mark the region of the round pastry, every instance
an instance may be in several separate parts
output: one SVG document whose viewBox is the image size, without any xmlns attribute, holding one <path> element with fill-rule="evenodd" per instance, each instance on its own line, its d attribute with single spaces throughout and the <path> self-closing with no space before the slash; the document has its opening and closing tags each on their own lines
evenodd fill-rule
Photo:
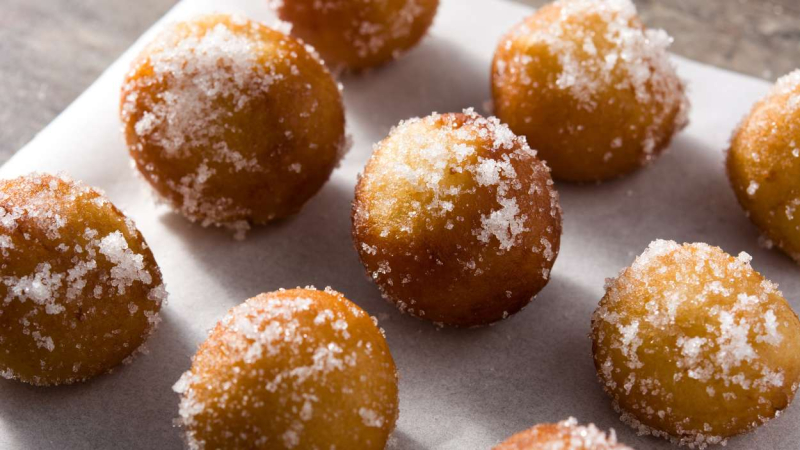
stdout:
<svg viewBox="0 0 800 450">
<path fill-rule="evenodd" d="M 739 201 L 752 221 L 766 234 L 768 246 L 775 244 L 800 264 L 800 69 L 779 79 L 776 85 L 764 99 L 757 103 L 733 136 L 727 159 L 727 168 L 729 179 Z"/>
<path fill-rule="evenodd" d="M 703 244 L 683 244 L 660 240 L 655 242 L 615 279 L 608 280 L 605 295 L 592 318 L 593 354 L 599 378 L 621 412 L 623 420 L 645 434 L 649 433 L 681 443 L 700 446 L 724 442 L 727 437 L 746 432 L 775 416 L 790 404 L 800 381 L 800 321 L 775 285 L 750 267 L 750 256 L 744 253 L 734 258 L 718 248 Z"/>
<path fill-rule="evenodd" d="M 224 15 L 212 15 L 173 25 L 159 35 L 137 58 L 122 87 L 121 116 L 130 153 L 142 175 L 165 200 L 189 219 L 207 225 L 223 225 L 244 233 L 250 223 L 260 224 L 295 213 L 326 181 L 342 155 L 345 147 L 345 122 L 341 95 L 333 78 L 315 54 L 295 39 L 255 22 Z"/>
<path fill-rule="evenodd" d="M 494 450 L 621 450 L 632 450 L 631 448 L 617 442 L 616 435 L 613 429 L 607 434 L 599 429 L 593 424 L 586 426 L 579 425 L 575 418 L 571 418 L 554 424 L 540 424 L 512 436 L 494 448 Z"/>
<path fill-rule="evenodd" d="M 62 176 L 33 174 L 10 180 L 0 180 L 0 331 L 0 376 L 37 385 L 67 384 L 84 380 L 107 371 L 129 358 L 140 347 L 159 321 L 159 311 L 166 296 L 159 269 L 149 248 L 131 220 L 126 217 L 98 191 Z"/>
<path fill-rule="evenodd" d="M 628 0 L 560 0 L 545 6 L 510 31 L 498 45 L 493 62 L 492 81 L 495 114 L 517 134 L 525 136 L 529 143 L 550 166 L 556 179 L 581 182 L 605 180 L 628 173 L 654 159 L 669 143 L 673 135 L 687 124 L 688 105 L 683 86 L 668 58 L 666 49 L 672 40 L 663 30 L 646 30 L 637 16 L 635 6 Z"/>
<path fill-rule="evenodd" d="M 368 274 L 378 285 L 385 297 L 405 312 L 441 324 L 460 326 L 484 325 L 507 317 L 521 309 L 546 285 L 560 246 L 561 214 L 558 198 L 546 165 L 536 158 L 536 153 L 495 118 L 485 119 L 469 109 L 461 113 L 434 115 L 402 122 L 376 147 L 357 186 L 352 216 L 354 243 Z"/>
<path fill-rule="evenodd" d="M 300 38 L 314 47 L 331 67 L 358 70 L 373 67 L 394 59 L 417 44 L 427 32 L 437 11 L 439 0 L 272 0 L 271 4 L 281 19 L 291 24 L 291 34 Z"/>
<path fill-rule="evenodd" d="M 211 332 L 194 357 L 191 370 L 185 373 L 173 388 L 181 395 L 179 423 L 184 427 L 189 448 L 308 449 L 383 449 L 398 417 L 398 391 L 396 369 L 382 331 L 370 316 L 339 293 L 328 288 L 324 291 L 297 288 L 259 295 L 230 310 Z"/>
</svg>

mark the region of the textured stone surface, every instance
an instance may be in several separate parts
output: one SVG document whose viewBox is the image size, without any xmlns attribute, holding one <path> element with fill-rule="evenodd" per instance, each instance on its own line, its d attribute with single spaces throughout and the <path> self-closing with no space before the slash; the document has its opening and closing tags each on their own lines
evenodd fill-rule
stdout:
<svg viewBox="0 0 800 450">
<path fill-rule="evenodd" d="M 0 164 L 50 121 L 78 95 L 151 24 L 174 4 L 176 0 L 0 0 L 0 101 Z M 673 51 L 699 61 L 773 80 L 800 65 L 800 2 L 796 0 L 636 0 L 643 18 L 649 26 L 665 28 L 676 39 Z M 537 7 L 547 0 L 516 0 Z"/>
<path fill-rule="evenodd" d="M 98 77 L 133 41 L 176 2 L 171 0 L 0 0 L 0 117 L 0 163 L 5 161 L 47 124 Z M 76 130 L 76 133 L 86 133 L 92 130 Z"/>
</svg>

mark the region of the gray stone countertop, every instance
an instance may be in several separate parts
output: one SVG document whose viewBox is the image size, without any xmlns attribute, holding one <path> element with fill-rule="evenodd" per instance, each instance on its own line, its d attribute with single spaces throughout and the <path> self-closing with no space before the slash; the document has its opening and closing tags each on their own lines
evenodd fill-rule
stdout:
<svg viewBox="0 0 800 450">
<path fill-rule="evenodd" d="M 0 141 L 0 165 L 45 126 L 74 99 L 145 30 L 174 4 L 176 0 L 0 0 Z M 644 21 L 648 26 L 666 29 L 675 39 L 674 52 L 702 62 L 772 80 L 800 66 L 800 0 L 635 0 Z M 516 0 L 537 7 L 547 0 Z"/>
</svg>

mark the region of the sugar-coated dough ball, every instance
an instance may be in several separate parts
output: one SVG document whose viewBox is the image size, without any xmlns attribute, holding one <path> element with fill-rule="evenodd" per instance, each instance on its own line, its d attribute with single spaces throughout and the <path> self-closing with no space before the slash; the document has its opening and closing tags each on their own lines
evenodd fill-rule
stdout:
<svg viewBox="0 0 800 450">
<path fill-rule="evenodd" d="M 510 31 L 498 45 L 493 62 L 492 85 L 495 114 L 517 134 L 526 136 L 529 143 L 550 166 L 556 179 L 579 182 L 604 180 L 626 174 L 651 161 L 668 145 L 674 133 L 683 128 L 687 122 L 688 103 L 683 86 L 668 58 L 667 49 L 672 40 L 664 31 L 644 29 L 630 0 L 560 0 L 545 6 Z"/>
<path fill-rule="evenodd" d="M 594 361 L 602 384 L 622 413 L 623 420 L 640 431 L 702 448 L 709 444 L 724 442 L 727 437 L 749 431 L 777 414 L 789 405 L 800 381 L 800 321 L 775 285 L 750 267 L 750 256 L 744 253 L 734 258 L 718 248 L 703 244 L 677 244 L 672 241 L 657 240 L 616 278 L 608 280 L 606 294 L 592 318 L 592 330 Z"/>
<path fill-rule="evenodd" d="M 608 434 L 598 429 L 593 423 L 586 426 L 579 425 L 575 418 L 571 418 L 554 424 L 540 424 L 512 436 L 494 448 L 494 450 L 632 450 L 631 448 L 618 442 L 613 428 Z"/>
<path fill-rule="evenodd" d="M 357 70 L 373 67 L 394 59 L 417 44 L 427 32 L 437 11 L 439 0 L 271 0 L 272 4 L 281 19 L 291 24 L 291 33 L 315 47 L 327 64 L 333 67 Z"/>
<path fill-rule="evenodd" d="M 333 78 L 317 57 L 297 40 L 256 22 L 224 15 L 210 15 L 173 25 L 160 34 L 138 57 L 127 75 L 122 89 L 121 116 L 130 153 L 143 176 L 167 202 L 190 219 L 206 225 L 223 225 L 244 232 L 250 223 L 263 223 L 295 213 L 323 185 L 338 162 L 345 148 L 345 120 L 340 92 Z"/>
<path fill-rule="evenodd" d="M 131 220 L 126 217 L 98 191 L 63 176 L 34 174 L 10 180 L 0 180 L 0 376 L 37 385 L 66 384 L 84 380 L 107 371 L 129 358 L 143 343 L 158 322 L 161 305 L 166 296 L 159 269 L 149 248 Z"/>
<path fill-rule="evenodd" d="M 800 264 L 800 69 L 781 78 L 766 97 L 757 103 L 733 136 L 727 159 L 728 176 L 739 201 L 751 219 L 767 236 L 767 245 L 776 245 Z"/>
<path fill-rule="evenodd" d="M 261 294 L 230 310 L 211 332 L 194 357 L 191 370 L 184 374 L 174 388 L 181 396 L 179 422 L 185 427 L 187 443 L 191 449 L 243 448 L 252 449 L 383 449 L 394 427 L 398 414 L 398 392 L 396 368 L 382 332 L 371 317 L 341 294 L 330 289 L 322 291 L 300 288 Z"/>
<path fill-rule="evenodd" d="M 526 144 L 495 118 L 485 119 L 469 109 L 462 113 L 436 115 L 402 122 L 376 147 L 357 186 L 353 210 L 353 238 L 362 262 L 386 298 L 408 313 L 437 323 L 459 326 L 483 325 L 502 319 L 520 310 L 546 285 L 560 246 L 561 214 L 558 197 L 546 166 Z"/>
</svg>

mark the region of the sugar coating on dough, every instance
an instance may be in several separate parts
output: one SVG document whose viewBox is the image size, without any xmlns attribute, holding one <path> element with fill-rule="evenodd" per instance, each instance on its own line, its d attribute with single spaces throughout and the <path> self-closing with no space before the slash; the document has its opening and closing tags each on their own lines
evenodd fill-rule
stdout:
<svg viewBox="0 0 800 450">
<path fill-rule="evenodd" d="M 643 434 L 652 434 L 692 448 L 704 448 L 710 444 L 724 443 L 727 437 L 750 430 L 778 414 L 791 400 L 800 380 L 800 359 L 794 355 L 800 346 L 800 323 L 774 284 L 760 276 L 750 265 L 751 257 L 742 251 L 736 259 L 707 244 L 678 244 L 672 241 L 656 240 L 617 278 L 607 280 L 606 295 L 593 315 L 592 326 L 594 356 L 600 382 L 611 396 L 624 421 Z"/>
<path fill-rule="evenodd" d="M 607 433 L 597 428 L 594 424 L 580 425 L 574 416 L 554 424 L 540 424 L 522 432 L 516 434 L 494 448 L 494 450 L 632 450 L 631 448 L 618 442 L 615 431 L 612 429 Z"/>
<path fill-rule="evenodd" d="M 477 241 L 496 246 L 500 252 L 507 251 L 519 243 L 521 234 L 528 230 L 524 224 L 528 216 L 520 211 L 514 196 L 523 186 L 516 173 L 512 160 L 530 160 L 533 166 L 536 151 L 529 148 L 524 139 L 516 136 L 494 117 L 483 118 L 470 108 L 463 111 L 470 126 L 439 128 L 435 134 L 418 135 L 410 144 L 400 146 L 391 156 L 392 162 L 381 166 L 382 171 L 374 177 L 401 180 L 406 185 L 429 194 L 430 200 L 425 203 L 412 202 L 406 219 L 397 224 L 395 229 L 386 228 L 380 232 L 384 235 L 395 232 L 412 233 L 419 226 L 431 229 L 436 226 L 436 221 L 427 219 L 420 223 L 414 218 L 421 217 L 445 218 L 444 227 L 449 230 L 454 221 L 461 222 L 465 218 L 452 215 L 453 204 L 462 192 L 461 186 L 443 183 L 443 174 L 447 172 L 463 173 L 471 177 L 478 186 L 487 188 L 495 192 L 496 205 L 491 212 L 483 215 L 472 233 Z M 550 200 L 548 210 L 542 212 L 553 218 L 559 218 L 561 213 L 557 194 L 550 179 L 546 186 L 528 185 L 528 194 L 546 190 Z M 491 137 L 491 148 L 486 152 L 500 154 L 499 159 L 479 155 L 475 147 L 462 143 L 451 146 L 451 140 L 464 141 L 487 138 Z M 412 127 L 423 122 L 432 123 L 443 117 L 435 113 L 429 117 L 408 119 L 393 128 L 390 134 L 403 134 Z M 398 200 L 394 198 L 384 198 L 376 208 L 381 212 L 391 209 Z M 547 238 L 542 238 L 540 251 L 548 253 L 551 246 Z M 547 173 L 546 165 L 537 165 L 534 170 Z M 356 210 L 357 217 L 367 211 Z M 410 159 L 421 163 L 409 164 Z"/>
<path fill-rule="evenodd" d="M 269 0 L 270 6 L 291 26 L 290 30 L 310 44 L 316 46 L 330 65 L 354 69 L 364 69 L 398 57 L 420 40 L 430 24 L 438 6 L 438 0 Z"/>
<path fill-rule="evenodd" d="M 192 369 L 184 373 L 172 389 L 181 395 L 178 424 L 185 428 L 188 447 L 192 449 L 216 448 L 221 441 L 236 447 L 301 449 L 352 444 L 357 441 L 362 448 L 383 448 L 397 416 L 396 371 L 376 320 L 329 287 L 321 292 L 309 287 L 259 295 L 230 310 L 211 333 L 194 358 Z"/>
<path fill-rule="evenodd" d="M 634 89 L 637 100 L 643 104 L 649 104 L 654 97 L 667 103 L 679 103 L 683 113 L 688 112 L 687 100 L 681 89 L 674 89 L 674 68 L 667 51 L 673 40 L 663 29 L 644 29 L 632 25 L 638 22 L 636 7 L 630 0 L 561 0 L 554 3 L 560 6 L 560 18 L 542 30 L 536 30 L 530 37 L 534 42 L 543 43 L 557 56 L 562 68 L 556 79 L 556 87 L 570 91 L 584 109 L 595 110 L 598 106 L 596 99 L 599 91 L 609 88 L 619 90 Z M 570 25 L 569 19 L 596 14 L 607 26 L 603 38 L 613 47 L 601 55 L 595 47 L 593 36 L 585 30 Z M 681 128 L 687 121 L 685 114 L 680 114 L 676 120 Z M 627 75 L 621 80 L 615 80 L 614 71 L 621 71 Z"/>
<path fill-rule="evenodd" d="M 728 176 L 739 201 L 752 221 L 760 228 L 763 234 L 761 241 L 764 247 L 771 248 L 776 245 L 796 261 L 800 262 L 800 184 L 800 121 L 800 69 L 780 78 L 765 97 L 755 104 L 752 110 L 734 132 L 727 158 L 727 168 Z"/>
<path fill-rule="evenodd" d="M 302 154 L 286 155 L 294 145 L 318 150 L 321 162 L 327 159 L 327 134 L 317 133 L 320 110 L 326 110 L 328 98 L 318 92 L 334 84 L 314 49 L 258 23 L 236 16 L 203 16 L 166 27 L 135 62 L 124 83 L 121 111 L 130 150 L 144 176 L 166 200 L 188 218 L 205 226 L 216 225 L 234 229 L 241 238 L 253 221 L 261 223 L 287 213 L 278 208 L 271 214 L 259 211 L 241 199 L 251 192 L 270 188 L 267 182 L 250 181 L 240 191 L 219 192 L 218 185 L 231 185 L 238 179 L 284 180 L 293 183 L 307 175 L 303 169 L 307 163 Z M 347 150 L 342 113 L 340 135 L 333 144 L 336 148 L 325 177 Z M 161 170 L 159 161 L 145 153 L 154 147 L 162 158 L 174 166 L 171 170 Z M 246 115 L 260 112 L 271 107 L 266 122 L 256 123 Z M 287 89 L 295 89 L 294 103 L 289 105 L 278 95 Z M 264 130 L 285 128 L 284 136 L 269 136 Z M 341 108 L 341 98 L 335 98 L 330 108 Z"/>
<path fill-rule="evenodd" d="M 371 277 L 376 281 L 386 297 L 398 305 L 401 310 L 422 317 L 428 315 L 426 301 L 400 292 L 406 287 L 427 284 L 432 271 L 425 271 L 419 263 L 452 268 L 465 283 L 472 283 L 477 277 L 498 275 L 503 263 L 495 264 L 495 259 L 529 263 L 539 261 L 535 271 L 521 275 L 542 286 L 546 283 L 559 246 L 561 209 L 547 166 L 536 158 L 536 152 L 495 118 L 484 118 L 467 108 L 460 114 L 439 114 L 403 121 L 391 131 L 388 138 L 375 146 L 375 152 L 359 184 L 353 211 L 354 234 L 357 247 Z M 535 292 L 517 285 L 503 288 L 502 297 L 520 296 L 525 291 L 528 301 Z M 508 317 L 501 310 L 493 320 Z M 445 276 L 441 283 L 458 282 Z"/>
<path fill-rule="evenodd" d="M 346 33 L 347 40 L 353 47 L 359 57 L 364 58 L 381 52 L 388 43 L 388 40 L 400 38 L 410 34 L 413 24 L 424 11 L 417 0 L 407 0 L 390 23 L 372 23 L 360 20 L 356 17 L 352 18 L 352 32 Z M 315 0 L 310 2 L 311 10 L 320 13 L 324 13 L 341 8 L 342 0 Z M 364 7 L 373 7 L 380 8 L 382 4 L 386 4 L 387 0 L 360 0 Z M 270 0 L 270 4 L 273 9 L 280 10 L 286 3 L 293 0 Z M 400 50 L 395 50 L 398 54 Z"/>
<path fill-rule="evenodd" d="M 788 95 L 787 104 L 789 111 L 793 112 L 800 109 L 800 68 L 782 77 L 777 81 L 773 92 L 778 95 Z"/>
<path fill-rule="evenodd" d="M 494 60 L 493 83 L 498 117 L 507 122 L 517 134 L 528 134 L 531 145 L 542 151 L 536 137 L 523 131 L 546 118 L 531 115 L 546 115 L 548 111 L 524 106 L 551 97 L 550 91 L 567 93 L 572 102 L 547 103 L 553 108 L 574 109 L 578 112 L 554 125 L 565 145 L 592 145 L 585 152 L 604 152 L 600 164 L 609 164 L 623 148 L 635 146 L 629 139 L 640 139 L 635 145 L 639 152 L 640 164 L 650 162 L 668 141 L 664 134 L 679 131 L 688 124 L 689 102 L 685 93 L 686 87 L 677 75 L 667 51 L 673 40 L 664 30 L 645 29 L 641 24 L 634 4 L 629 0 L 558 0 L 548 5 L 512 30 L 501 42 Z M 634 123 L 603 123 L 610 129 L 596 130 L 592 113 L 601 114 L 619 109 L 637 108 L 646 113 L 647 119 Z M 596 139 L 608 140 L 589 144 L 581 140 L 573 142 L 565 136 L 580 136 L 588 133 L 597 134 Z M 572 179 L 576 176 L 559 172 L 560 165 L 554 168 L 556 176 Z M 629 91 L 634 93 L 632 102 L 626 99 Z M 553 149 L 544 154 L 546 160 Z M 620 127 L 631 126 L 630 130 Z"/>
<path fill-rule="evenodd" d="M 157 104 L 135 124 L 136 132 L 143 137 L 149 136 L 162 147 L 167 154 L 178 156 L 187 151 L 187 145 L 211 145 L 222 130 L 218 117 L 227 112 L 223 109 L 216 108 L 208 101 L 229 96 L 235 97 L 235 109 L 240 110 L 260 91 L 269 89 L 274 80 L 269 68 L 259 64 L 255 49 L 261 43 L 247 35 L 235 34 L 223 23 L 219 23 L 202 36 L 177 37 L 168 33 L 161 35 L 162 50 L 149 57 L 156 83 L 167 83 L 167 88 L 160 93 L 165 102 Z M 225 142 L 219 142 L 218 157 L 232 162 L 236 170 L 258 170 L 258 162 L 246 160 L 241 154 L 230 151 Z M 160 127 L 166 123 L 170 127 Z"/>
<path fill-rule="evenodd" d="M 64 376 L 65 354 L 104 337 L 93 334 L 107 327 L 103 322 L 108 320 L 120 327 L 137 327 L 136 323 L 143 320 L 145 324 L 136 339 L 144 340 L 160 321 L 158 311 L 167 298 L 160 272 L 133 222 L 114 208 L 102 192 L 62 175 L 31 174 L 17 179 L 0 181 L 0 248 L 3 258 L 0 264 L 0 324 L 10 319 L 17 323 L 5 323 L 0 334 L 0 353 L 4 353 L 8 360 L 0 356 L 0 372 L 4 378 L 18 379 L 35 384 L 66 384 L 82 380 L 96 374 L 80 372 L 81 362 L 78 358 L 70 366 L 72 374 Z M 12 340 L 20 338 L 17 332 L 51 354 L 53 359 L 42 358 L 36 375 L 18 374 L 12 366 L 38 356 L 25 353 L 26 343 Z M 107 319 L 112 310 L 106 310 L 102 302 L 110 304 L 124 302 L 125 314 L 130 316 L 130 324 L 125 316 Z M 119 223 L 124 228 L 102 233 L 95 228 L 109 229 L 101 220 Z M 138 253 L 130 248 L 132 238 L 147 253 Z M 130 356 L 136 348 L 120 351 Z M 75 337 L 73 330 L 79 330 L 84 336 Z M 95 355 L 102 355 L 103 350 L 95 349 Z M 101 370 L 106 365 L 99 356 Z M 143 298 L 135 292 L 145 291 Z M 80 219 L 83 210 L 87 215 Z"/>
</svg>

